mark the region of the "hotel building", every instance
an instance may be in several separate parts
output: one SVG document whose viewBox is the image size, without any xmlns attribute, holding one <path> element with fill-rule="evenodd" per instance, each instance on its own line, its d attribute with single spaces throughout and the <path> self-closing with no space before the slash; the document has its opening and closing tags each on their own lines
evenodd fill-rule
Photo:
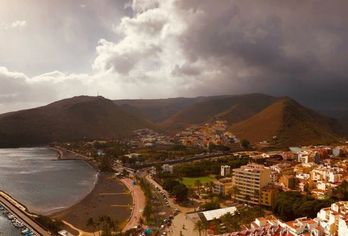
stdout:
<svg viewBox="0 0 348 236">
<path fill-rule="evenodd" d="M 237 201 L 253 204 L 259 204 L 261 200 L 261 196 L 260 195 L 263 187 L 267 186 L 271 181 L 271 170 L 262 165 L 254 164 L 248 164 L 237 169 L 233 169 L 233 186 L 237 187 L 238 191 L 234 196 Z"/>
</svg>

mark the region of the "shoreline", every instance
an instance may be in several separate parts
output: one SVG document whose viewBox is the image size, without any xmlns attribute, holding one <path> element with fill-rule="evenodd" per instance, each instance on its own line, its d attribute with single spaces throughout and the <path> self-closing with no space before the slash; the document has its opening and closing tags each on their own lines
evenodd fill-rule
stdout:
<svg viewBox="0 0 348 236">
<path fill-rule="evenodd" d="M 58 153 L 57 160 L 81 160 L 85 162 L 92 167 L 95 171 L 99 173 L 100 172 L 98 167 L 96 163 L 92 160 L 86 156 L 80 154 L 66 149 L 62 147 L 58 146 L 48 147 Z"/>
<path fill-rule="evenodd" d="M 57 160 L 82 160 L 91 166 L 97 173 L 97 177 L 93 187 L 89 193 L 74 204 L 58 211 L 50 212 L 47 216 L 62 220 L 67 228 L 67 230 L 75 233 L 84 232 L 93 234 L 93 230 L 87 230 L 86 223 L 90 216 L 97 217 L 109 212 L 110 217 L 116 212 L 117 217 L 120 222 L 120 230 L 124 229 L 132 219 L 135 199 L 131 190 L 127 184 L 123 182 L 123 180 L 118 178 L 114 178 L 113 174 L 109 173 L 100 173 L 95 162 L 80 154 L 69 151 L 59 146 L 49 147 L 58 153 Z M 113 197 L 113 195 L 121 195 L 117 198 Z M 127 217 L 122 217 L 122 215 L 127 215 Z M 130 212 L 126 213 L 129 208 Z M 109 193 L 109 192 L 117 191 L 113 193 Z M 128 201 L 127 195 L 130 197 Z"/>
</svg>

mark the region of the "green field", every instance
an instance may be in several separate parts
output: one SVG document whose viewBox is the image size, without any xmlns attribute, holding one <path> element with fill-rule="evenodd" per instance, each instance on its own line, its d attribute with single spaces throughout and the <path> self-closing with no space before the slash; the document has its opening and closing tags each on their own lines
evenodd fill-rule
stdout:
<svg viewBox="0 0 348 236">
<path fill-rule="evenodd" d="M 197 181 L 195 180 L 198 180 L 203 184 L 214 181 L 215 180 L 216 180 L 215 176 L 214 175 L 210 175 L 208 176 L 193 178 L 187 177 L 183 177 L 181 182 L 187 186 L 189 188 L 195 187 L 194 186 L 195 182 Z"/>
</svg>

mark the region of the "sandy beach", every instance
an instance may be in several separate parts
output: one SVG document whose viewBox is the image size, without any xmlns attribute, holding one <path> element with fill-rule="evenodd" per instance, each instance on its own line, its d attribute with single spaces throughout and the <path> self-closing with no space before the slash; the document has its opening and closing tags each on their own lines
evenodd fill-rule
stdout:
<svg viewBox="0 0 348 236">
<path fill-rule="evenodd" d="M 118 221 L 122 227 L 128 219 L 131 213 L 132 199 L 128 190 L 118 179 L 112 178 L 112 174 L 100 174 L 100 175 L 93 191 L 81 201 L 73 206 L 67 209 L 57 213 L 54 213 L 51 217 L 63 220 L 77 228 L 89 232 L 93 232 L 94 229 L 86 226 L 87 221 L 91 216 L 96 221 L 100 216 L 109 215 L 113 220 Z"/>
<path fill-rule="evenodd" d="M 121 230 L 126 226 L 131 216 L 133 204 L 132 194 L 125 184 L 120 181 L 119 179 L 114 177 L 112 173 L 100 173 L 94 189 L 83 199 L 78 203 L 69 208 L 51 215 L 51 217 L 59 219 L 66 223 L 66 229 L 75 235 L 83 234 L 84 236 L 83 232 L 93 232 L 95 229 L 86 226 L 87 221 L 91 216 L 96 222 L 100 216 L 109 216 L 119 224 Z M 78 156 L 72 153 L 59 148 L 54 148 L 58 153 L 58 158 L 63 160 L 74 159 L 86 160 L 82 156 Z"/>
</svg>

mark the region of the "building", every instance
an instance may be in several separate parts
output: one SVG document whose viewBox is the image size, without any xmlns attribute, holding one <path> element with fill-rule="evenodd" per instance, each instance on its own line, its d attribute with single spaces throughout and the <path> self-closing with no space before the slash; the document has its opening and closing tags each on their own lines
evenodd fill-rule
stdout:
<svg viewBox="0 0 348 236">
<path fill-rule="evenodd" d="M 324 208 L 319 211 L 316 218 L 312 219 L 306 217 L 298 218 L 292 221 L 285 222 L 271 215 L 265 217 L 257 218 L 251 223 L 249 228 L 247 227 L 239 232 L 221 234 L 218 236 L 274 236 L 344 236 L 348 235 L 348 201 L 341 201 L 332 204 L 330 207 Z"/>
<path fill-rule="evenodd" d="M 231 173 L 231 167 L 227 165 L 223 165 L 222 167 L 221 165 L 221 176 L 225 177 L 230 175 Z"/>
<path fill-rule="evenodd" d="M 242 202 L 254 204 L 260 204 L 260 195 L 262 188 L 271 183 L 271 170 L 263 165 L 253 164 L 249 164 L 233 170 L 233 186 L 238 189 L 238 193 L 234 194 L 235 200 Z"/>
<path fill-rule="evenodd" d="M 324 235 L 334 236 L 335 235 L 341 236 L 348 235 L 348 227 L 347 229 L 348 221 L 348 202 L 346 201 L 341 201 L 339 202 L 333 203 L 330 207 L 324 208 L 319 211 L 316 218 L 320 225 L 323 229 L 325 234 Z"/>
<path fill-rule="evenodd" d="M 168 164 L 164 164 L 163 166 L 162 164 L 162 171 L 164 172 L 171 173 L 172 175 L 173 171 L 173 166 Z"/>
<path fill-rule="evenodd" d="M 223 195 L 225 196 L 229 194 L 230 190 L 231 190 L 233 185 L 232 180 L 232 178 L 222 178 L 224 179 L 217 180 L 213 182 L 214 186 L 213 187 L 213 193 L 219 195 Z"/>
<path fill-rule="evenodd" d="M 348 235 L 348 217 L 340 217 L 338 225 L 338 234 L 339 236 Z"/>
<path fill-rule="evenodd" d="M 280 191 L 280 189 L 279 187 L 272 184 L 269 184 L 264 187 L 263 187 L 261 191 L 260 204 L 264 206 L 272 206 L 272 204 L 276 196 Z"/>
<path fill-rule="evenodd" d="M 221 208 L 219 209 L 206 211 L 198 213 L 199 216 L 201 220 L 206 221 L 211 221 L 215 219 L 218 219 L 223 216 L 229 213 L 229 214 L 233 215 L 236 213 L 237 209 L 236 207 L 229 207 L 225 208 Z"/>
</svg>

